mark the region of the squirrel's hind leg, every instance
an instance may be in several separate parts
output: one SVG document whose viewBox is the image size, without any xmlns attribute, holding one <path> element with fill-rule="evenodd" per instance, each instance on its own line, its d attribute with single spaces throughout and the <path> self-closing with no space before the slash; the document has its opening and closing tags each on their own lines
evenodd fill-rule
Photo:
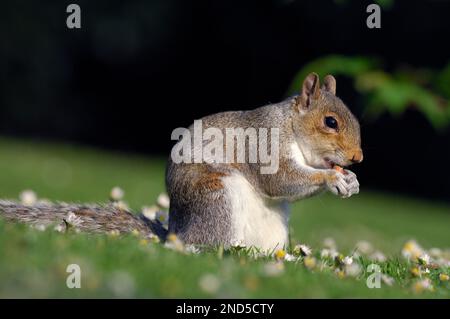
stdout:
<svg viewBox="0 0 450 319">
<path fill-rule="evenodd" d="M 225 173 L 215 172 L 208 172 L 200 176 L 194 180 L 184 184 L 183 189 L 179 189 L 170 199 L 171 204 L 169 216 L 169 233 L 174 233 L 184 242 L 188 244 L 195 244 L 213 246 L 222 245 L 229 246 L 231 242 L 231 217 L 230 204 L 222 180 L 226 175 Z"/>
</svg>

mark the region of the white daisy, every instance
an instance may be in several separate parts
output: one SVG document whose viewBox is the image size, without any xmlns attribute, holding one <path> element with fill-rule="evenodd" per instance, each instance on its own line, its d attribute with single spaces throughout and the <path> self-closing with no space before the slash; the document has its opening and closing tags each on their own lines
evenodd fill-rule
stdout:
<svg viewBox="0 0 450 319">
<path fill-rule="evenodd" d="M 372 254 L 371 254 L 369 258 L 374 261 L 381 262 L 383 262 L 387 260 L 386 256 L 380 251 L 376 251 Z"/>
<path fill-rule="evenodd" d="M 160 211 L 156 212 L 156 220 L 160 221 L 164 226 L 166 226 L 168 225 L 169 217 L 168 213 L 164 211 Z"/>
<path fill-rule="evenodd" d="M 33 228 L 40 231 L 44 231 L 46 230 L 46 226 L 42 224 L 35 224 Z"/>
<path fill-rule="evenodd" d="M 20 193 L 19 198 L 22 204 L 26 206 L 32 206 L 36 203 L 37 199 L 37 196 L 35 192 L 31 190 L 24 190 L 24 191 Z"/>
<path fill-rule="evenodd" d="M 344 257 L 342 261 L 343 263 L 343 264 L 347 265 L 347 266 L 352 264 L 353 262 L 353 257 L 349 256 L 345 256 L 347 257 Z"/>
<path fill-rule="evenodd" d="M 312 249 L 306 245 L 302 244 L 301 244 L 294 246 L 294 252 L 298 254 L 298 255 L 307 256 L 311 255 L 312 251 Z"/>
<path fill-rule="evenodd" d="M 277 262 L 273 261 L 273 262 L 266 263 L 263 268 L 263 272 L 266 276 L 271 277 L 275 277 L 281 275 L 284 271 L 284 264 L 281 262 Z"/>
<path fill-rule="evenodd" d="M 417 293 L 420 293 L 424 291 L 433 291 L 434 289 L 431 282 L 429 278 L 425 278 L 416 282 L 413 286 L 413 291 Z"/>
<path fill-rule="evenodd" d="M 360 241 L 356 243 L 356 247 L 357 251 L 358 251 L 363 254 L 366 255 L 370 254 L 373 250 L 373 246 L 367 241 Z"/>
<path fill-rule="evenodd" d="M 246 246 L 242 241 L 236 240 L 235 241 L 231 243 L 231 247 L 236 248 L 246 248 Z"/>
<path fill-rule="evenodd" d="M 418 259 L 421 264 L 425 265 L 429 265 L 431 260 L 429 255 L 425 253 L 425 254 L 420 255 Z"/>
<path fill-rule="evenodd" d="M 156 218 L 156 213 L 157 213 L 159 209 L 157 206 L 154 205 L 149 207 L 147 206 L 142 207 L 142 214 L 147 218 L 151 220 L 155 220 Z"/>
<path fill-rule="evenodd" d="M 192 254 L 199 254 L 201 252 L 199 248 L 193 245 L 190 244 L 185 246 L 185 251 Z"/>
<path fill-rule="evenodd" d="M 124 190 L 121 188 L 117 186 L 115 187 L 113 187 L 110 193 L 110 196 L 111 200 L 116 201 L 120 201 L 124 196 Z"/>
<path fill-rule="evenodd" d="M 347 265 L 345 267 L 345 272 L 348 276 L 355 277 L 356 277 L 361 273 L 361 269 L 362 270 L 360 265 L 356 263 L 351 263 L 353 264 Z"/>
<path fill-rule="evenodd" d="M 339 254 L 339 252 L 338 251 L 334 249 L 329 249 L 325 248 L 321 250 L 321 258 L 332 258 L 332 259 L 336 258 Z"/>
<path fill-rule="evenodd" d="M 423 250 L 421 246 L 414 240 L 408 240 L 404 245 L 402 249 L 402 254 L 405 258 L 410 259 L 415 259 L 419 257 L 419 256 L 423 254 Z"/>
<path fill-rule="evenodd" d="M 118 208 L 120 210 L 124 211 L 128 211 L 130 210 L 128 204 L 125 202 L 120 200 L 118 201 L 117 201 L 113 203 L 114 207 Z"/>
<path fill-rule="evenodd" d="M 284 257 L 284 260 L 291 262 L 293 262 L 297 261 L 299 257 L 297 257 L 291 254 L 286 253 Z"/>
<path fill-rule="evenodd" d="M 199 287 L 205 292 L 212 294 L 216 293 L 219 289 L 221 285 L 221 281 L 220 280 L 216 275 L 212 274 L 205 274 L 200 277 L 199 282 Z"/>
<path fill-rule="evenodd" d="M 162 193 L 158 196 L 157 200 L 157 204 L 161 207 L 167 209 L 169 208 L 170 204 L 170 200 L 167 194 L 166 193 Z"/>
<path fill-rule="evenodd" d="M 82 219 L 74 214 L 73 212 L 69 212 L 66 217 L 65 219 L 66 223 L 70 225 L 70 226 L 77 227 L 81 226 L 82 222 Z"/>
<path fill-rule="evenodd" d="M 394 278 L 391 277 L 387 275 L 383 274 L 381 276 L 382 281 L 386 284 L 386 285 L 391 286 L 393 285 L 395 281 Z"/>
<path fill-rule="evenodd" d="M 434 258 L 440 258 L 442 256 L 443 252 L 441 249 L 437 248 L 430 248 L 428 252 L 431 257 Z"/>
<path fill-rule="evenodd" d="M 337 248 L 337 247 L 336 243 L 334 239 L 330 237 L 328 237 L 323 240 L 323 245 L 324 247 L 332 250 L 336 250 Z"/>
<path fill-rule="evenodd" d="M 174 234 L 169 234 L 167 237 L 167 239 L 164 245 L 166 248 L 181 252 L 183 252 L 185 251 L 185 247 L 183 242 Z"/>
</svg>

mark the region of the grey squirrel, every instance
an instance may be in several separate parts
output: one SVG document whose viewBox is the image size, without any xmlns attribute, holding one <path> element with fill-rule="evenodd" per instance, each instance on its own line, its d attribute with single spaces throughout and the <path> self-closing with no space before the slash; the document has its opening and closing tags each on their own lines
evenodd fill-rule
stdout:
<svg viewBox="0 0 450 319">
<path fill-rule="evenodd" d="M 277 129 L 278 139 L 268 148 L 272 153 L 278 149 L 277 170 L 266 174 L 261 173 L 262 160 L 250 161 L 250 153 L 246 152 L 244 161 L 236 160 L 237 154 L 233 154 L 232 161 L 216 162 L 207 159 L 202 161 L 174 162 L 173 157 L 169 158 L 166 173 L 166 186 L 170 201 L 168 232 L 158 223 L 111 206 L 99 206 L 62 204 L 58 205 L 25 206 L 9 201 L 0 201 L 0 215 L 11 221 L 18 221 L 34 224 L 43 222 L 65 221 L 68 213 L 80 218 L 81 230 L 92 232 L 104 232 L 113 230 L 123 233 L 137 230 L 146 237 L 156 233 L 163 241 L 172 232 L 186 244 L 231 246 L 236 244 L 256 247 L 264 251 L 286 247 L 288 243 L 288 203 L 311 196 L 326 190 L 345 198 L 359 192 L 359 185 L 356 175 L 352 171 L 332 169 L 336 165 L 344 167 L 362 161 L 363 155 L 360 144 L 360 127 L 357 119 L 336 95 L 336 82 L 333 76 L 327 75 L 320 87 L 318 74 L 312 73 L 305 78 L 300 94 L 276 104 L 271 104 L 249 111 L 224 112 L 204 117 L 202 121 L 204 131 L 211 127 L 222 133 L 234 128 Z M 195 144 L 184 150 L 191 158 L 197 151 Z M 257 149 L 262 147 L 247 139 L 245 145 Z M 192 125 L 188 130 L 195 133 Z"/>
<path fill-rule="evenodd" d="M 333 169 L 333 165 L 345 166 L 362 161 L 363 156 L 360 144 L 360 127 L 358 121 L 340 99 L 335 96 L 336 82 L 333 76 L 327 75 L 321 88 L 318 75 L 312 72 L 304 79 L 301 94 L 276 104 L 272 104 L 248 111 L 218 113 L 202 119 L 203 129 L 213 127 L 225 131 L 230 128 L 277 128 L 279 132 L 278 144 L 279 152 L 279 168 L 274 174 L 261 174 L 261 162 L 250 163 L 248 154 L 244 163 L 233 161 L 226 163 L 174 163 L 170 158 L 166 176 L 167 191 L 170 198 L 169 225 L 169 232 L 174 233 L 184 242 L 192 244 L 221 245 L 228 246 L 236 244 L 257 247 L 264 251 L 286 247 L 288 243 L 288 218 L 287 202 L 302 199 L 326 190 L 345 198 L 359 192 L 359 184 L 355 174 L 349 170 L 341 171 Z M 194 145 L 190 153 L 195 154 Z M 189 129 L 195 134 L 193 126 Z"/>
</svg>

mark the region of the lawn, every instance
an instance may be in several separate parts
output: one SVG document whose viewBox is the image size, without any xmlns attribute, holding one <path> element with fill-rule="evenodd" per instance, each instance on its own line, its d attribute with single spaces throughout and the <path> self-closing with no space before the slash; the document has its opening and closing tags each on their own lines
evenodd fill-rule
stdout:
<svg viewBox="0 0 450 319">
<path fill-rule="evenodd" d="M 450 206 L 446 204 L 385 194 L 366 189 L 363 184 L 360 195 L 344 200 L 324 195 L 292 205 L 291 240 L 293 244 L 304 243 L 312 248 L 314 257 L 298 257 L 295 261 L 276 261 L 269 258 L 253 259 L 244 248 L 225 252 L 210 250 L 197 254 L 180 252 L 156 243 L 144 241 L 133 235 L 123 237 L 80 234 L 73 232 L 63 234 L 50 230 L 41 231 L 21 225 L 6 224 L 0 220 L 0 297 L 251 297 L 279 298 L 318 297 L 424 297 L 449 298 L 449 284 L 444 275 L 450 273 L 449 266 L 420 265 L 401 256 L 402 247 L 409 239 L 414 239 L 425 249 L 437 248 L 448 249 L 450 241 Z M 105 202 L 112 187 L 119 186 L 125 190 L 125 200 L 136 212 L 144 205 L 152 205 L 159 194 L 164 191 L 164 159 L 101 151 L 84 147 L 17 140 L 2 138 L 0 142 L 0 198 L 17 198 L 24 189 L 34 190 L 40 198 L 77 202 Z M 356 242 L 364 240 L 387 257 L 387 261 L 377 262 L 384 273 L 394 280 L 390 285 L 383 281 L 379 289 L 369 289 L 366 284 L 367 273 L 366 268 L 372 257 L 362 256 L 352 258 L 361 270 L 354 276 L 338 270 L 345 268 L 341 257 L 321 258 L 320 254 L 325 238 L 333 238 L 343 256 L 353 254 Z M 81 269 L 81 289 L 68 289 L 66 284 L 68 264 L 78 264 Z M 432 289 L 418 285 L 429 278 Z M 278 259 L 284 259 L 283 252 L 278 252 Z"/>
</svg>

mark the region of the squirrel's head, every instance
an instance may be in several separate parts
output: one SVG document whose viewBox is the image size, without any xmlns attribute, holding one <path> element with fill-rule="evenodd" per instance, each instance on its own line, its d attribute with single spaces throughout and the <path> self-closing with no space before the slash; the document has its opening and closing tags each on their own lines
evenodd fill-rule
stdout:
<svg viewBox="0 0 450 319">
<path fill-rule="evenodd" d="M 332 168 L 335 164 L 343 166 L 361 162 L 363 158 L 361 146 L 360 131 L 359 122 L 342 101 L 335 95 L 336 91 L 336 79 L 332 76 L 327 74 L 321 87 L 319 83 L 319 76 L 315 73 L 311 73 L 305 79 L 303 83 L 301 94 L 296 97 L 293 105 L 294 109 L 294 117 L 293 128 L 298 142 L 307 164 L 313 167 L 320 168 Z"/>
</svg>

